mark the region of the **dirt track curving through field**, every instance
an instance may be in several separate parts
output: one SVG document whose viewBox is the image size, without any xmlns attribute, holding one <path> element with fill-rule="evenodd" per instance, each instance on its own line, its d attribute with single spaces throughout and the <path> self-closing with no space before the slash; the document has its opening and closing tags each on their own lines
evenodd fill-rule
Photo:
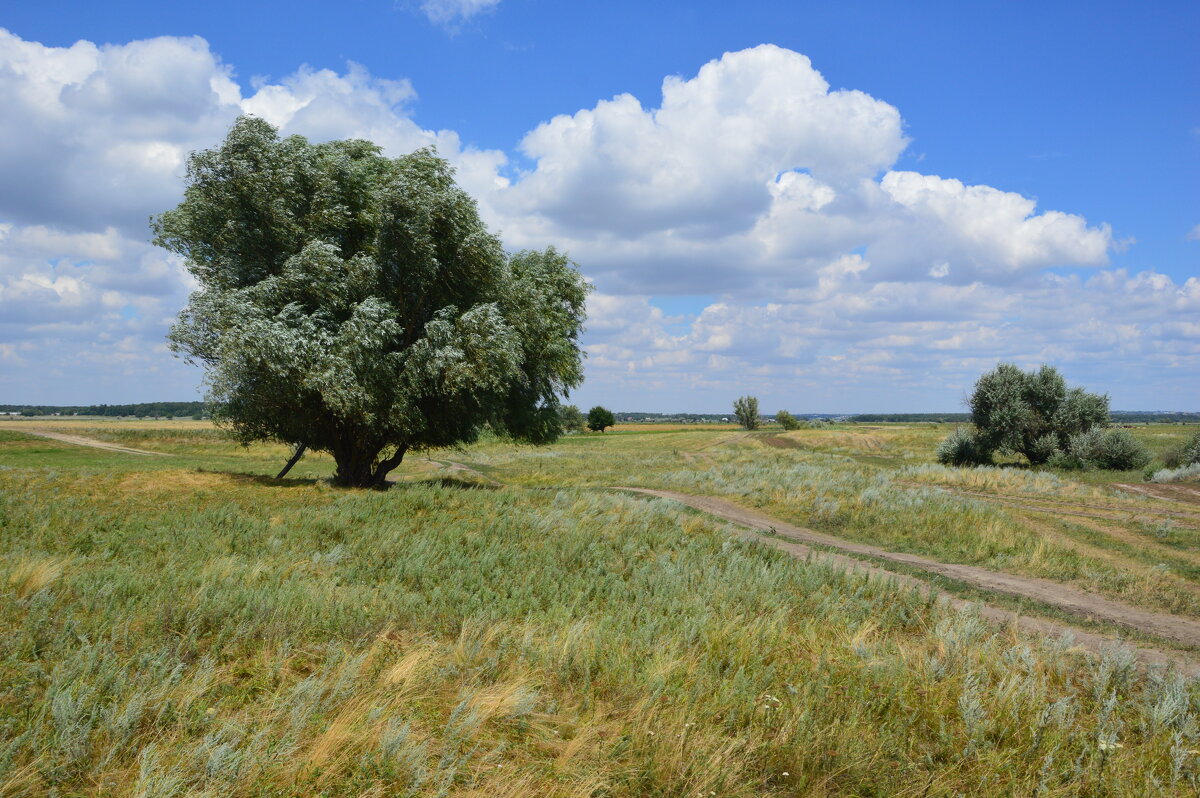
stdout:
<svg viewBox="0 0 1200 798">
<path fill-rule="evenodd" d="M 1052 581 L 991 571 L 973 566 L 941 562 L 916 555 L 889 551 L 868 545 L 854 543 L 780 521 L 718 498 L 642 488 L 620 487 L 616 489 L 672 500 L 709 514 L 755 530 L 765 531 L 787 539 L 756 535 L 756 540 L 798 557 L 815 556 L 859 572 L 877 574 L 923 590 L 933 590 L 930 585 L 915 577 L 891 572 L 883 568 L 839 554 L 816 551 L 803 544 L 809 543 L 902 564 L 989 591 L 1036 601 L 1087 619 L 1107 622 L 1186 645 L 1200 647 L 1200 622 L 1188 618 L 1139 609 Z M 1082 631 L 1068 625 L 1019 615 L 1007 610 L 983 605 L 980 610 L 985 619 L 1002 624 L 1015 624 L 1022 629 L 1053 636 L 1071 633 L 1079 646 L 1096 652 L 1113 643 L 1111 638 Z M 1135 648 L 1138 658 L 1147 664 L 1173 662 L 1192 672 L 1200 672 L 1200 662 L 1151 648 Z M 966 606 L 974 603 L 944 596 L 951 605 Z"/>
<path fill-rule="evenodd" d="M 174 456 L 168 453 L 157 452 L 122 446 L 90 438 L 44 430 L 21 427 L 14 431 L 75 445 L 134 455 L 149 456 Z"/>
</svg>

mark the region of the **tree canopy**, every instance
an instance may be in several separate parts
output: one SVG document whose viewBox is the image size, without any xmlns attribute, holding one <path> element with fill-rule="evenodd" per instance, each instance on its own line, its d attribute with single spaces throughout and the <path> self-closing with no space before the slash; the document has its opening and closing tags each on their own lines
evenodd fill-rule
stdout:
<svg viewBox="0 0 1200 798">
<path fill-rule="evenodd" d="M 789 411 L 781 410 L 775 414 L 775 420 L 783 429 L 788 431 L 800 429 L 802 425 L 800 421 L 793 416 Z"/>
<path fill-rule="evenodd" d="M 576 405 L 565 405 L 560 408 L 560 426 L 564 432 L 579 432 L 584 429 L 586 420 L 581 410 Z"/>
<path fill-rule="evenodd" d="M 1056 451 L 1066 449 L 1071 437 L 1109 423 L 1109 397 L 1105 394 L 1092 394 L 1078 387 L 1068 389 L 1062 376 L 1054 367 L 1044 365 L 1036 371 L 1024 372 L 1014 364 L 1000 363 L 994 370 L 981 376 L 975 386 L 969 402 L 979 450 L 989 454 L 994 451 L 1023 454 L 1033 464 L 1045 463 Z"/>
<path fill-rule="evenodd" d="M 759 407 L 757 398 L 752 396 L 743 396 L 734 401 L 733 405 L 735 416 L 740 424 L 747 430 L 756 430 L 760 424 Z"/>
<path fill-rule="evenodd" d="M 1024 455 L 1031 464 L 1038 465 L 1052 461 L 1064 465 L 1068 453 L 1080 449 L 1089 433 L 1109 425 L 1109 400 L 1107 395 L 1090 393 L 1079 387 L 1068 388 L 1062 375 L 1053 367 L 1044 365 L 1035 371 L 1024 372 L 1014 364 L 1000 363 L 997 367 L 978 378 L 969 401 L 973 430 L 958 429 L 939 446 L 937 455 L 940 462 L 957 465 L 990 463 L 995 453 Z M 1109 437 L 1104 446 L 1121 454 L 1107 459 L 1128 460 L 1126 440 Z"/>
<path fill-rule="evenodd" d="M 595 406 L 588 411 L 587 418 L 587 426 L 589 430 L 596 432 L 603 432 L 608 427 L 615 425 L 615 416 L 611 411 L 601 406 Z"/>
<path fill-rule="evenodd" d="M 272 440 L 332 453 L 336 463 L 335 483 L 378 487 L 408 451 L 471 442 L 485 424 L 518 440 L 551 442 L 560 432 L 559 397 L 583 380 L 579 345 L 587 286 L 569 258 L 552 249 L 508 255 L 480 219 L 473 199 L 454 183 L 452 167 L 429 149 L 389 160 L 371 142 L 352 140 L 313 144 L 298 136 L 283 138 L 264 120 L 242 117 L 219 147 L 191 155 L 183 203 L 153 220 L 157 243 L 182 256 L 200 285 L 168 335 L 174 350 L 205 367 L 214 416 L 244 441 Z"/>
</svg>

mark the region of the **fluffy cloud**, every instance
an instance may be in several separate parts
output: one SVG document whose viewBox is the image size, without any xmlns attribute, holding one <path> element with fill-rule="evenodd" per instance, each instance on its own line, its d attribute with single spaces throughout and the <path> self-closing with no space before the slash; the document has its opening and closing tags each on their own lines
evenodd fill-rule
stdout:
<svg viewBox="0 0 1200 798">
<path fill-rule="evenodd" d="M 1103 266 L 1113 241 L 1108 226 L 1090 227 L 1082 217 L 1053 211 L 1037 214 L 1034 200 L 985 186 L 966 186 L 954 179 L 889 170 L 908 143 L 898 109 L 859 91 L 833 90 L 805 56 L 767 44 L 714 59 L 690 79 L 670 77 L 663 82 L 661 106 L 651 109 L 627 94 L 539 125 L 520 144 L 534 166 L 511 184 L 490 192 L 484 203 L 498 224 L 521 243 L 555 239 L 590 264 L 599 279 L 619 290 L 637 291 L 639 287 L 661 293 L 734 292 L 751 299 L 811 284 L 825 264 L 854 251 L 864 251 L 878 280 L 933 278 L 962 285 L 974 281 L 1009 284 L 1049 266 Z"/>
<path fill-rule="evenodd" d="M 499 5 L 501 0 L 422 0 L 420 7 L 422 11 L 432 22 L 443 25 L 451 25 L 457 22 L 464 21 L 480 13 L 490 10 Z"/>
<path fill-rule="evenodd" d="M 857 91 L 832 91 L 804 55 L 765 44 L 709 63 L 691 81 L 672 76 L 664 81 L 661 107 L 649 110 L 628 93 L 569 116 L 560 116 L 534 129 L 520 144 L 524 153 L 537 161 L 537 168 L 512 189 L 514 208 L 539 214 L 572 231 L 613 233 L 629 237 L 670 228 L 701 239 L 748 229 L 771 205 L 771 185 L 780 172 L 808 168 L 816 178 L 840 186 L 874 174 L 894 161 L 906 144 L 897 109 Z"/>
<path fill-rule="evenodd" d="M 199 375 L 176 364 L 165 351 L 164 333 L 193 286 L 181 264 L 149 245 L 148 218 L 179 202 L 187 153 L 216 144 L 239 113 L 259 115 L 289 133 L 298 132 L 316 139 L 369 138 L 397 155 L 430 144 L 455 159 L 466 179 L 492 181 L 503 155 L 462 149 L 455 133 L 422 130 L 404 110 L 416 96 L 409 82 L 376 79 L 354 63 L 342 74 L 303 67 L 278 82 L 259 85 L 247 96 L 203 39 L 166 37 L 102 47 L 84 41 L 65 48 L 44 47 L 0 29 L 0 92 L 6 99 L 6 113 L 0 116 L 0 326 L 5 384 L 13 394 L 36 399 L 57 383 L 61 401 L 91 401 L 91 396 L 77 396 L 79 385 L 95 380 L 95 390 L 120 390 L 122 399 L 146 398 L 145 388 L 129 380 L 132 375 L 165 381 L 156 395 L 189 395 Z"/>
<path fill-rule="evenodd" d="M 202 39 L 162 38 L 104 47 L 81 41 L 68 48 L 48 48 L 0 30 L 0 95 L 5 96 L 5 113 L 0 116 L 0 219 L 23 224 L 46 224 L 73 230 L 98 230 L 112 225 L 129 235 L 144 235 L 147 215 L 168 206 L 179 194 L 178 178 L 187 150 L 211 143 L 229 123 L 240 92 Z"/>
<path fill-rule="evenodd" d="M 951 407 L 973 377 L 999 359 L 1062 364 L 1073 378 L 1103 389 L 1122 373 L 1136 405 L 1138 384 L 1166 405 L 1193 406 L 1200 361 L 1200 282 L 1106 269 L 1112 232 L 1069 213 L 1038 210 L 1029 197 L 949 178 L 893 169 L 908 141 L 898 109 L 858 91 L 833 90 L 805 56 L 770 45 L 724 55 L 689 77 L 667 77 L 658 108 L 625 94 L 536 125 L 519 144 L 528 168 L 514 166 L 503 152 L 466 148 L 455 132 L 425 130 L 410 116 L 417 95 L 408 80 L 379 78 L 351 63 L 344 72 L 306 68 L 246 91 L 201 38 L 162 38 L 117 45 L 48 48 L 0 30 L 0 89 L 8 102 L 0 123 L 0 371 L 15 401 L 127 400 L 186 396 L 199 377 L 166 354 L 162 335 L 192 286 L 180 263 L 148 244 L 147 218 L 178 201 L 187 152 L 215 144 L 238 113 L 250 113 L 313 139 L 369 138 L 394 155 L 432 144 L 457 165 L 460 182 L 479 199 L 481 210 L 512 247 L 556 245 L 571 252 L 600 289 L 590 300 L 588 383 L 581 397 L 650 409 L 722 407 L 729 395 L 751 391 L 794 409 Z M 435 21 L 463 20 L 494 2 L 426 2 Z M 682 312 L 666 312 L 659 306 L 670 295 L 706 295 Z"/>
<path fill-rule="evenodd" d="M 589 308 L 594 325 L 600 325 L 590 372 L 613 395 L 623 396 L 628 406 L 662 410 L 684 405 L 721 409 L 733 395 L 753 390 L 769 405 L 800 411 L 879 410 L 898 408 L 953 410 L 974 378 L 1003 358 L 1030 367 L 1046 362 L 1061 366 L 1072 380 L 1112 393 L 1117 407 L 1193 408 L 1200 365 L 1200 278 L 1177 282 L 1162 274 L 1103 270 L 1088 278 L 1045 274 L 1016 291 L 997 286 L 867 281 L 850 259 L 826 269 L 819 285 L 792 292 L 779 302 L 752 303 L 716 302 L 687 317 L 667 317 L 652 304 L 636 297 L 595 297 Z M 655 401 L 659 393 L 693 399 L 691 403 Z"/>
</svg>

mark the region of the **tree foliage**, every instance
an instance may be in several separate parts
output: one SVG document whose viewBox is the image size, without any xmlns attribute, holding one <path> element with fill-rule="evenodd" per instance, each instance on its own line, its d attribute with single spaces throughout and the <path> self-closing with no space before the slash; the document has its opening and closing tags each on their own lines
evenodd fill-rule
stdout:
<svg viewBox="0 0 1200 798">
<path fill-rule="evenodd" d="M 603 432 L 608 427 L 614 426 L 615 422 L 615 417 L 613 413 L 607 409 L 601 406 L 595 406 L 588 411 L 587 418 L 587 425 L 588 429 L 594 432 Z"/>
<path fill-rule="evenodd" d="M 780 410 L 775 415 L 775 420 L 783 429 L 788 431 L 800 429 L 802 425 L 800 421 L 794 417 L 791 413 L 785 410 Z"/>
<path fill-rule="evenodd" d="M 574 405 L 565 405 L 560 408 L 559 415 L 561 428 L 565 432 L 578 432 L 583 430 L 586 422 L 584 415 L 578 406 Z"/>
<path fill-rule="evenodd" d="M 587 287 L 571 261 L 552 249 L 509 256 L 479 218 L 474 201 L 454 183 L 452 167 L 428 149 L 390 160 L 372 143 L 354 140 L 312 144 L 298 135 L 282 139 L 265 121 L 242 117 L 219 147 L 190 156 L 184 202 L 154 220 L 156 243 L 182 256 L 200 286 L 168 335 L 174 350 L 205 366 L 215 416 L 243 441 L 272 440 L 332 453 L 337 466 L 335 483 L 378 487 L 407 452 L 472 441 L 484 425 L 521 440 L 546 443 L 560 434 L 559 397 L 582 381 L 580 335 Z"/>
<path fill-rule="evenodd" d="M 993 452 L 1022 454 L 1033 464 L 1045 463 L 1058 451 L 1066 449 L 1072 436 L 1109 424 L 1109 400 L 1107 395 L 1089 393 L 1080 388 L 1068 388 L 1058 369 L 1045 365 L 1036 371 L 1025 372 L 1013 364 L 1001 363 L 994 370 L 979 377 L 969 401 L 972 421 L 975 427 L 975 444 L 979 452 L 990 458 Z"/>
<path fill-rule="evenodd" d="M 1200 432 L 1197 432 L 1182 449 L 1182 465 L 1200 464 Z"/>
<path fill-rule="evenodd" d="M 758 428 L 760 423 L 758 404 L 757 398 L 752 396 L 743 396 L 734 401 L 733 405 L 735 416 L 741 426 L 748 430 L 754 430 Z"/>
<path fill-rule="evenodd" d="M 1065 449 L 1054 454 L 1049 462 L 1052 466 L 1069 469 L 1088 469 L 1131 470 L 1144 468 L 1152 460 L 1152 455 L 1148 449 L 1136 440 L 1128 430 L 1118 428 L 1106 430 L 1096 427 L 1071 436 Z"/>
<path fill-rule="evenodd" d="M 952 433 L 941 441 L 936 451 L 936 458 L 942 465 L 963 466 L 980 465 L 990 461 L 990 456 L 980 451 L 975 435 L 971 431 L 957 426 Z"/>
</svg>

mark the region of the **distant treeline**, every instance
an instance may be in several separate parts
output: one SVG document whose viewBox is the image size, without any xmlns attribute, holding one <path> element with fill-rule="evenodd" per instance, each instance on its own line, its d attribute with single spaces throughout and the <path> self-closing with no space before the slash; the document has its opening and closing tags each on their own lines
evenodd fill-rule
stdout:
<svg viewBox="0 0 1200 798">
<path fill-rule="evenodd" d="M 662 423 L 715 423 L 733 421 L 735 416 L 732 412 L 715 414 L 711 413 L 658 413 L 622 411 L 614 413 L 617 420 L 623 422 Z M 795 417 L 800 419 L 835 418 L 843 418 L 830 414 L 809 414 L 795 413 Z M 775 415 L 769 413 L 762 416 L 767 419 L 772 419 Z"/>
<path fill-rule="evenodd" d="M 1176 423 L 1195 424 L 1200 423 L 1200 412 L 1148 411 L 1111 411 L 1110 416 L 1115 423 Z"/>
<path fill-rule="evenodd" d="M 846 420 L 853 422 L 970 422 L 970 413 L 891 413 L 889 414 L 858 414 L 849 416 Z"/>
<path fill-rule="evenodd" d="M 847 421 L 854 422 L 954 422 L 965 423 L 970 422 L 970 413 L 891 413 L 889 414 L 860 414 L 848 416 Z M 1200 423 L 1200 412 L 1150 411 L 1111 411 L 1110 416 L 1113 423 L 1182 423 L 1193 424 Z"/>
<path fill-rule="evenodd" d="M 197 401 L 191 402 L 158 402 L 116 405 L 63 406 L 9 405 L 0 405 L 0 413 L 9 414 L 16 413 L 25 416 L 56 415 L 76 415 L 122 417 L 132 416 L 139 417 L 188 417 L 206 414 L 206 403 Z"/>
</svg>

